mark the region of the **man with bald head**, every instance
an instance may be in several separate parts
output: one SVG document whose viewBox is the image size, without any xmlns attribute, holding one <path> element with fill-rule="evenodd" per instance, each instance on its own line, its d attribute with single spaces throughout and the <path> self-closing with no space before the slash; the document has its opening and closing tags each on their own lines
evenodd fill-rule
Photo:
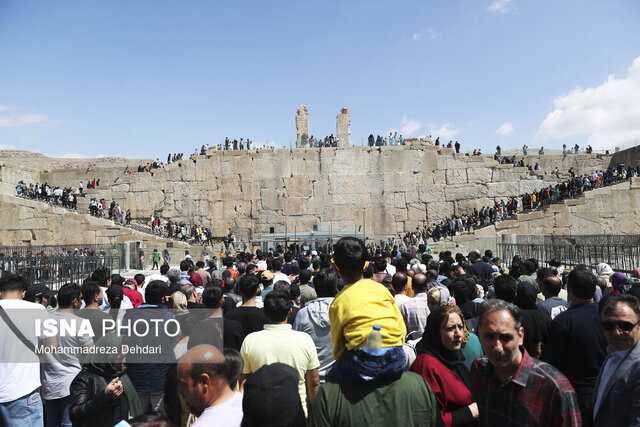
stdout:
<svg viewBox="0 0 640 427">
<path fill-rule="evenodd" d="M 422 333 L 426 325 L 427 319 L 430 312 L 428 305 L 427 294 L 427 289 L 428 279 L 426 275 L 421 273 L 416 273 L 413 278 L 412 283 L 414 293 L 414 297 L 400 305 L 400 311 L 405 321 L 407 333 L 417 332 Z"/>
<path fill-rule="evenodd" d="M 548 315 L 552 320 L 559 314 L 565 311 L 570 305 L 563 299 L 559 297 L 560 290 L 562 289 L 562 283 L 561 279 L 554 275 L 545 278 L 541 284 L 541 291 L 546 300 L 537 304 L 538 309 Z"/>
<path fill-rule="evenodd" d="M 199 417 L 192 427 L 217 426 L 240 426 L 243 418 L 242 401 L 242 394 L 233 392 L 229 385 L 228 378 L 228 366 L 224 355 L 212 345 L 203 344 L 194 347 L 185 353 L 180 360 L 177 373 L 178 385 L 178 392 L 186 401 L 191 413 Z"/>
</svg>

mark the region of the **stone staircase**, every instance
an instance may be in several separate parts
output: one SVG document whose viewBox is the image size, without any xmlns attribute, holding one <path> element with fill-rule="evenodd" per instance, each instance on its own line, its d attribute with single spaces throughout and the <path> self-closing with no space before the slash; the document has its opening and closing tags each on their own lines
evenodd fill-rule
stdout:
<svg viewBox="0 0 640 427">
<path fill-rule="evenodd" d="M 521 222 L 531 221 L 544 218 L 546 215 L 561 211 L 568 207 L 585 205 L 597 197 L 605 196 L 616 191 L 626 191 L 629 187 L 634 188 L 640 187 L 640 178 L 631 178 L 631 185 L 629 179 L 607 186 L 584 192 L 578 197 L 565 199 L 561 202 L 548 205 L 544 208 L 525 212 L 521 212 L 513 218 L 508 219 L 473 231 L 437 242 L 429 242 L 429 246 L 433 249 L 433 253 L 438 253 L 449 250 L 454 254 L 457 252 L 461 252 L 465 254 L 471 249 L 484 249 L 493 247 L 497 237 L 509 233 L 509 229 L 516 229 Z"/>
</svg>

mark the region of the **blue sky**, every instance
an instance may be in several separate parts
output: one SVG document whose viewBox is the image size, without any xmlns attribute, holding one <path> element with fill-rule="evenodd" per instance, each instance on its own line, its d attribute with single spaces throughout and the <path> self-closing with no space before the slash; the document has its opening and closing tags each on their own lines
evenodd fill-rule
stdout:
<svg viewBox="0 0 640 427">
<path fill-rule="evenodd" d="M 370 134 L 384 134 L 397 129 L 406 136 L 432 135 L 460 141 L 464 150 L 478 148 L 491 153 L 499 143 L 504 149 L 521 146 L 559 148 L 564 144 L 605 148 L 640 143 L 640 4 L 637 0 L 611 1 L 484 0 L 438 1 L 236 1 L 88 0 L 66 1 L 0 0 L 0 147 L 32 150 L 55 156 L 112 155 L 166 159 L 167 152 L 192 152 L 195 147 L 241 137 L 282 146 L 296 145 L 295 112 L 301 103 L 309 109 L 311 133 L 319 137 L 335 132 L 335 117 L 342 107 L 350 107 L 352 144 L 357 145 Z"/>
</svg>

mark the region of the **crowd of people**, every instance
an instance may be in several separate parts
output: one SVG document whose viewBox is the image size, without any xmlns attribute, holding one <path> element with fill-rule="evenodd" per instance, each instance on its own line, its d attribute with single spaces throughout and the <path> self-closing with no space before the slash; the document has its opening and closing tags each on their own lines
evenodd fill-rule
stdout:
<svg viewBox="0 0 640 427">
<path fill-rule="evenodd" d="M 411 244 L 434 242 L 485 227 L 507 219 L 513 218 L 519 213 L 524 213 L 547 208 L 550 204 L 561 203 L 566 199 L 578 197 L 584 192 L 600 188 L 617 183 L 631 177 L 637 177 L 640 172 L 640 165 L 635 169 L 630 167 L 625 168 L 621 165 L 616 168 L 609 168 L 605 171 L 597 171 L 590 174 L 576 175 L 572 168 L 569 171 L 571 178 L 552 186 L 544 188 L 537 192 L 527 193 L 520 196 L 495 202 L 493 206 L 484 206 L 466 214 L 454 216 L 440 222 L 435 222 L 418 228 L 414 231 L 406 231 L 399 241 L 394 238 L 389 238 L 387 242 L 382 242 L 383 247 L 391 247 L 403 243 L 405 248 L 409 248 Z"/>
<path fill-rule="evenodd" d="M 0 304 L 3 321 L 0 367 L 3 383 L 0 389 L 0 421 L 2 425 L 111 426 L 122 421 L 134 426 L 365 426 L 369 425 L 430 426 L 595 426 L 632 425 L 640 416 L 636 395 L 640 389 L 640 267 L 630 275 L 614 271 L 606 264 L 565 267 L 560 261 L 513 258 L 509 264 L 487 252 L 428 254 L 423 244 L 414 254 L 396 251 L 374 253 L 358 238 L 344 236 L 329 253 L 310 251 L 295 255 L 279 246 L 267 252 L 243 253 L 203 262 L 187 257 L 175 269 L 164 263 L 156 274 L 123 277 L 100 266 L 80 284 L 68 283 L 56 291 L 11 274 L 0 279 Z M 156 336 L 152 342 L 132 333 L 128 338 L 100 327 L 115 319 L 178 323 L 179 334 Z M 15 314 L 25 309 L 40 310 L 41 316 L 58 321 L 88 320 L 93 334 L 79 331 L 36 336 L 33 327 Z M 89 356 L 67 352 L 62 360 L 46 354 L 42 363 L 13 363 L 39 360 L 34 354 L 41 343 L 81 349 Z M 144 343 L 163 348 L 162 358 L 137 359 L 135 354 L 124 355 L 123 342 L 129 347 Z"/>
<path fill-rule="evenodd" d="M 368 137 L 367 143 L 369 147 L 378 146 L 390 146 L 405 145 L 405 141 L 402 135 L 398 135 L 397 132 L 392 133 L 390 132 L 388 137 L 383 137 L 378 134 L 375 138 L 372 133 Z"/>
</svg>

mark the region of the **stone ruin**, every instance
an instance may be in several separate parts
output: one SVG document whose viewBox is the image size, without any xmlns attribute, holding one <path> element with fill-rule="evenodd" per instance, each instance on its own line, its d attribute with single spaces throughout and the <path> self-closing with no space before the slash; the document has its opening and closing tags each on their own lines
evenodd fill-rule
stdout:
<svg viewBox="0 0 640 427">
<path fill-rule="evenodd" d="M 309 115 L 307 107 L 304 105 L 300 105 L 297 111 L 296 118 L 296 129 L 297 133 L 296 148 L 310 148 L 309 138 L 310 140 L 309 119 Z M 347 147 L 351 146 L 350 141 L 350 110 L 347 108 L 342 108 L 340 112 L 336 117 L 336 138 L 338 138 L 338 147 Z"/>
<path fill-rule="evenodd" d="M 338 147 L 350 147 L 350 110 L 347 108 L 342 108 L 340 113 L 336 116 L 336 136 L 338 139 Z"/>
<path fill-rule="evenodd" d="M 300 105 L 297 111 L 296 120 L 296 127 L 297 133 L 296 148 L 304 148 L 309 147 L 309 124 L 308 111 L 306 105 Z"/>
</svg>

